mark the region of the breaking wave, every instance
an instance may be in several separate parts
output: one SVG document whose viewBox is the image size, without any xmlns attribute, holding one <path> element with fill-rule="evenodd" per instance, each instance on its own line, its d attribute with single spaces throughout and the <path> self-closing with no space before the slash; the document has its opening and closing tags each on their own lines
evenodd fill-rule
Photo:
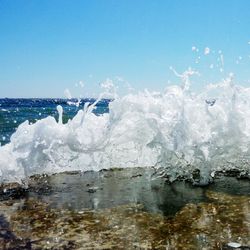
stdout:
<svg viewBox="0 0 250 250">
<path fill-rule="evenodd" d="M 20 181 L 32 175 L 45 173 L 50 174 L 65 171 L 78 170 L 82 171 L 107 169 L 111 168 L 154 167 L 159 170 L 172 181 L 181 178 L 189 179 L 195 182 L 194 172 L 199 173 L 199 182 L 204 184 L 208 183 L 217 171 L 225 171 L 236 170 L 245 175 L 249 176 L 250 170 L 250 88 L 245 88 L 234 84 L 231 76 L 218 84 L 213 84 L 206 86 L 205 90 L 197 94 L 193 93 L 189 90 L 189 76 L 195 73 L 189 70 L 182 75 L 183 86 L 170 86 L 162 93 L 151 93 L 146 91 L 117 98 L 109 104 L 109 112 L 98 116 L 93 113 L 96 104 L 85 104 L 84 109 L 80 110 L 74 118 L 63 125 L 63 108 L 58 106 L 59 117 L 58 121 L 51 116 L 31 124 L 27 121 L 21 124 L 12 136 L 9 144 L 0 147 L 0 182 L 7 182 Z"/>
</svg>

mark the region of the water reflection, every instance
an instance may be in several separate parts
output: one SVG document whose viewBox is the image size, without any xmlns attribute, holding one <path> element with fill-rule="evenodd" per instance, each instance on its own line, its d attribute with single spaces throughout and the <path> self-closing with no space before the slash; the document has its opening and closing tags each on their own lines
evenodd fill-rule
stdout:
<svg viewBox="0 0 250 250">
<path fill-rule="evenodd" d="M 204 194 L 205 189 L 194 187 L 189 183 L 181 182 L 177 182 L 170 184 L 166 183 L 165 180 L 160 178 L 152 180 L 151 176 L 154 170 L 150 169 L 136 168 L 138 169 L 132 169 L 96 172 L 88 172 L 83 175 L 76 173 L 54 175 L 48 178 L 39 179 L 39 183 L 35 182 L 28 196 L 47 202 L 52 206 L 58 208 L 64 208 L 76 210 L 83 209 L 100 209 L 133 203 L 143 205 L 145 210 L 149 212 L 159 213 L 166 216 L 173 215 L 183 207 L 186 203 L 195 203 L 208 200 Z"/>
</svg>

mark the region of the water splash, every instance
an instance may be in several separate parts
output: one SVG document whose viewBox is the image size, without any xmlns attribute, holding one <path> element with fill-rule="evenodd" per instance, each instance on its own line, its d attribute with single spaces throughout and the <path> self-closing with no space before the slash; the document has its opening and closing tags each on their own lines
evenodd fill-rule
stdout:
<svg viewBox="0 0 250 250">
<path fill-rule="evenodd" d="M 61 105 L 59 105 L 58 104 L 57 109 L 59 116 L 58 122 L 61 126 L 63 123 L 63 109 Z"/>
<path fill-rule="evenodd" d="M 151 93 L 147 91 L 127 95 L 119 98 L 115 93 L 114 86 L 109 79 L 103 85 L 106 91 L 92 104 L 86 103 L 73 119 L 63 124 L 63 109 L 58 106 L 59 118 L 58 122 L 51 116 L 31 124 L 27 121 L 20 125 L 17 130 L 12 136 L 10 144 L 0 147 L 0 182 L 20 181 L 31 175 L 45 173 L 50 174 L 58 172 L 77 170 L 81 171 L 106 169 L 116 167 L 124 168 L 133 167 L 155 167 L 172 181 L 182 177 L 203 184 L 208 183 L 217 171 L 237 170 L 243 174 L 249 175 L 250 169 L 250 89 L 239 86 L 233 84 L 233 75 L 217 84 L 209 84 L 205 90 L 197 94 L 192 93 L 189 89 L 190 83 L 190 76 L 197 73 L 191 69 L 181 74 L 173 70 L 182 80 L 183 86 L 169 86 L 164 93 Z M 114 101 L 109 104 L 110 113 L 97 116 L 92 113 L 98 103 L 106 94 L 115 96 Z"/>
</svg>

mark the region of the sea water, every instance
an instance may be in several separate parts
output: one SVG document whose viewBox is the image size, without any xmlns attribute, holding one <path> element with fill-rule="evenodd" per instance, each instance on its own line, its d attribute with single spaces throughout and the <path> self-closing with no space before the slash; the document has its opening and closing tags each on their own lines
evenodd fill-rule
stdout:
<svg viewBox="0 0 250 250">
<path fill-rule="evenodd" d="M 31 124 L 46 117 L 51 116 L 58 118 L 58 114 L 57 107 L 59 104 L 63 109 L 64 113 L 63 120 L 64 123 L 73 118 L 79 110 L 83 108 L 84 104 L 87 102 L 93 104 L 95 100 L 94 98 L 86 99 L 81 99 L 78 106 L 78 99 L 64 99 L 52 98 L 48 99 L 42 98 L 5 98 L 1 99 L 0 97 L 0 143 L 2 146 L 10 142 L 10 137 L 16 130 L 19 125 L 27 120 Z M 111 101 L 107 99 L 103 99 L 98 103 L 93 111 L 96 115 L 100 115 L 108 112 L 108 103 Z"/>
<path fill-rule="evenodd" d="M 126 95 L 121 97 L 116 96 L 113 100 L 81 100 L 80 105 L 73 105 L 65 100 L 45 99 L 47 100 L 35 99 L 22 100 L 18 99 L 4 99 L 0 101 L 1 138 L 0 157 L 0 182 L 20 182 L 31 175 L 44 173 L 49 174 L 66 171 L 80 170 L 84 172 L 91 170 L 98 171 L 102 169 L 117 168 L 154 167 L 171 182 L 180 178 L 190 180 L 194 183 L 205 184 L 209 183 L 217 172 L 236 170 L 243 175 L 249 178 L 250 168 L 249 156 L 250 136 L 250 89 L 234 84 L 232 75 L 216 84 L 209 84 L 202 91 L 195 93 L 190 90 L 190 78 L 195 72 L 190 69 L 181 75 L 182 85 L 175 85 L 167 87 L 163 93 L 145 91 Z"/>
</svg>

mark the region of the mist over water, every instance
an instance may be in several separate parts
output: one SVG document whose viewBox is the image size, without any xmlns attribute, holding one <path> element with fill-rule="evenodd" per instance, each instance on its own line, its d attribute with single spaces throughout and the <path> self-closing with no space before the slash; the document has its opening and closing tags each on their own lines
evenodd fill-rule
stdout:
<svg viewBox="0 0 250 250">
<path fill-rule="evenodd" d="M 179 75 L 183 85 L 167 87 L 163 93 L 159 93 L 146 91 L 133 94 L 128 94 L 122 97 L 115 96 L 114 100 L 109 103 L 109 112 L 97 115 L 93 112 L 103 95 L 93 103 L 86 102 L 73 118 L 63 124 L 63 108 L 58 105 L 59 118 L 49 116 L 39 120 L 32 124 L 26 121 L 20 125 L 11 137 L 10 142 L 0 148 L 0 182 L 20 181 L 31 175 L 45 173 L 50 174 L 65 171 L 79 170 L 83 171 L 116 168 L 154 167 L 171 181 L 182 178 L 203 184 L 207 184 L 217 171 L 237 170 L 246 176 L 250 173 L 249 155 L 250 133 L 250 88 L 234 85 L 232 73 L 226 79 L 217 84 L 209 84 L 203 91 L 196 93 L 190 92 L 190 77 L 197 73 L 190 69 Z M 198 173 L 198 180 L 194 177 L 194 173 Z"/>
</svg>

